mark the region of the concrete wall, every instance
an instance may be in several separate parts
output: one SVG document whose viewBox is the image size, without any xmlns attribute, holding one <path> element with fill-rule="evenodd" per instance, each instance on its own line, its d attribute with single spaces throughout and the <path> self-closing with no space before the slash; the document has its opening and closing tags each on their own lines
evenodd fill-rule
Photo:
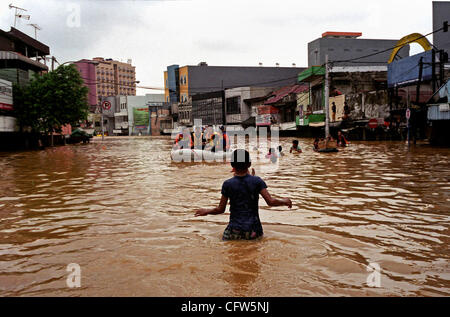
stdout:
<svg viewBox="0 0 450 317">
<path fill-rule="evenodd" d="M 148 134 L 148 130 L 143 131 L 137 131 L 134 127 L 134 123 L 133 108 L 144 108 L 148 102 L 165 102 L 164 94 L 147 94 L 144 96 L 126 96 L 128 113 L 129 131 L 129 135 L 136 135 L 140 132 L 144 135 Z"/>
<path fill-rule="evenodd" d="M 81 62 L 83 61 L 75 63 L 75 64 L 79 71 L 81 76 L 83 79 L 86 87 L 89 89 L 88 94 L 88 101 L 91 107 L 91 110 L 95 109 L 95 107 L 98 103 L 97 96 L 97 84 L 96 69 L 95 65 L 90 62 Z"/>
<path fill-rule="evenodd" d="M 432 5 L 433 23 L 433 30 L 441 29 L 444 21 L 450 21 L 450 1 L 433 1 Z M 442 49 L 446 51 L 446 52 L 450 54 L 450 31 L 446 33 L 441 31 L 433 34 L 433 43 L 438 49 Z"/>
<path fill-rule="evenodd" d="M 189 86 L 189 95 L 201 93 L 217 91 L 222 89 L 229 89 L 239 87 L 257 86 L 262 87 L 280 87 L 295 84 L 299 73 L 306 69 L 299 67 L 244 67 L 222 66 L 189 66 L 188 70 Z"/>
<path fill-rule="evenodd" d="M 389 105 L 388 100 L 388 94 L 386 90 L 381 90 L 377 91 L 365 92 L 349 94 L 345 95 L 345 99 L 351 111 L 350 118 L 354 120 L 363 119 L 367 119 L 376 118 L 383 119 L 389 117 L 390 113 Z M 342 112 L 338 111 L 337 116 L 338 117 L 342 116 Z"/>
<path fill-rule="evenodd" d="M 19 130 L 17 125 L 16 122 L 16 118 L 10 116 L 6 116 L 0 115 L 0 132 L 16 132 Z"/>
<path fill-rule="evenodd" d="M 227 124 L 240 123 L 248 119 L 252 114 L 252 109 L 251 105 L 248 105 L 244 100 L 254 98 L 265 96 L 277 88 L 271 87 L 238 87 L 240 88 L 228 89 L 225 92 L 225 97 L 226 99 L 238 96 L 240 97 L 240 114 L 230 114 L 232 115 L 227 114 L 226 120 Z"/>
<path fill-rule="evenodd" d="M 379 52 L 395 46 L 398 40 L 363 39 L 339 38 L 319 38 L 307 44 L 308 46 L 308 67 L 322 65 L 325 63 L 325 56 L 328 55 L 329 61 L 347 60 Z M 336 66 L 357 65 L 366 65 L 363 63 L 367 61 L 367 65 L 377 65 L 373 63 L 379 63 L 379 65 L 387 64 L 389 58 L 392 50 L 388 50 L 388 51 L 369 57 L 362 59 L 358 59 L 358 64 L 352 63 L 340 63 Z M 409 56 L 409 45 L 399 51 L 398 56 L 403 57 Z"/>
</svg>

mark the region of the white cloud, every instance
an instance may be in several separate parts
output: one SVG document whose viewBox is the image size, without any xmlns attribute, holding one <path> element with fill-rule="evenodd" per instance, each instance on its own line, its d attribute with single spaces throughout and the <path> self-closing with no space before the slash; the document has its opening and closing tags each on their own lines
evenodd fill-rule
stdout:
<svg viewBox="0 0 450 317">
<path fill-rule="evenodd" d="M 309 1 L 283 0 L 238 0 L 120 1 L 94 0 L 88 1 L 16 0 L 14 4 L 29 9 L 31 21 L 21 21 L 19 29 L 33 36 L 33 29 L 26 23 L 38 23 L 43 29 L 38 34 L 38 38 L 51 47 L 51 52 L 61 62 L 75 59 L 101 56 L 124 60 L 131 58 L 137 69 L 137 79 L 145 86 L 163 86 L 163 70 L 170 64 L 189 65 L 204 61 L 211 65 L 256 65 L 260 62 L 267 66 L 278 62 L 282 66 L 290 66 L 293 62 L 300 66 L 307 66 L 307 43 L 319 37 L 326 31 L 361 31 L 364 38 L 376 38 L 397 39 L 412 32 L 427 33 L 432 29 L 432 0 L 398 0 L 362 1 L 358 0 L 338 1 L 325 0 Z M 81 8 L 81 27 L 77 29 L 66 26 L 67 3 L 79 3 Z M 8 7 L 10 0 L 0 0 L 0 27 L 7 31 L 13 20 L 13 12 Z M 140 89 L 139 93 L 148 92 Z"/>
</svg>

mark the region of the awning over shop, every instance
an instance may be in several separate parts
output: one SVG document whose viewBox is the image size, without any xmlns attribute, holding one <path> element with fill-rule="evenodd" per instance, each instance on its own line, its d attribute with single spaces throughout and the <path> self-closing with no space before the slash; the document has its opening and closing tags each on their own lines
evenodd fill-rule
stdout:
<svg viewBox="0 0 450 317">
<path fill-rule="evenodd" d="M 10 51 L 0 51 L 0 60 L 2 63 L 5 62 L 18 63 L 27 64 L 29 69 L 30 68 L 34 69 L 38 71 L 44 70 L 48 70 L 47 66 L 41 63 L 31 59 L 18 53 Z"/>
<path fill-rule="evenodd" d="M 300 73 L 298 77 L 298 82 L 310 82 L 316 79 L 325 75 L 325 67 L 321 66 L 313 66 Z"/>
<path fill-rule="evenodd" d="M 280 89 L 273 92 L 273 96 L 266 101 L 265 104 L 274 104 L 281 100 L 286 96 L 290 94 L 296 94 L 308 91 L 309 87 L 307 85 L 297 84 L 295 85 L 283 87 Z"/>
<path fill-rule="evenodd" d="M 257 106 L 257 112 L 259 115 L 268 114 L 274 114 L 279 113 L 279 108 L 274 107 L 274 106 L 267 105 Z"/>
</svg>

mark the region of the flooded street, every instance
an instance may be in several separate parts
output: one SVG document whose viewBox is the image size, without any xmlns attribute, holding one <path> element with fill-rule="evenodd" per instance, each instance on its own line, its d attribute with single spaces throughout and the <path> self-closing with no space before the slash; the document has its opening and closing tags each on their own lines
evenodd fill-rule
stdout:
<svg viewBox="0 0 450 317">
<path fill-rule="evenodd" d="M 408 148 L 403 142 L 354 142 L 339 153 L 323 154 L 312 152 L 312 139 L 299 139 L 304 152 L 299 155 L 288 154 L 291 138 L 279 139 L 286 154 L 280 159 L 278 170 L 263 169 L 267 162 L 255 162 L 256 174 L 265 180 L 272 195 L 292 198 L 294 208 L 270 207 L 260 198 L 260 214 L 265 234 L 263 240 L 222 242 L 221 237 L 228 220 L 229 214 L 204 217 L 194 217 L 194 209 L 204 207 L 214 207 L 219 203 L 222 182 L 232 176 L 230 164 L 174 163 L 170 161 L 170 137 L 146 138 L 97 138 L 90 144 L 50 148 L 42 151 L 0 153 L 0 296 L 342 296 L 450 296 L 450 149 L 421 146 Z M 66 285 L 67 267 L 72 262 L 81 266 L 81 287 L 72 289 Z M 377 263 L 381 270 L 380 287 L 368 287 L 368 263 Z"/>
</svg>

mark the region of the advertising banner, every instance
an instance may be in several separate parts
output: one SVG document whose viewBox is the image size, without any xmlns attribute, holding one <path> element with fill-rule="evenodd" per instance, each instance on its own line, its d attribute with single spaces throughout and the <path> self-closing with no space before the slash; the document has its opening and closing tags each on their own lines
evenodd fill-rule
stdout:
<svg viewBox="0 0 450 317">
<path fill-rule="evenodd" d="M 149 123 L 149 108 L 147 107 L 143 107 L 141 108 L 133 108 L 134 124 L 135 128 L 144 129 L 148 127 Z"/>
<path fill-rule="evenodd" d="M 10 111 L 14 110 L 13 109 L 13 102 L 12 83 L 9 81 L 5 81 L 7 80 L 0 79 L 0 109 Z"/>
<path fill-rule="evenodd" d="M 422 58 L 422 74 L 421 81 L 431 80 L 432 76 L 432 52 L 431 50 L 398 60 L 388 64 L 388 88 L 415 83 L 419 80 L 420 62 Z"/>
<path fill-rule="evenodd" d="M 256 122 L 256 126 L 270 126 L 270 125 L 279 123 L 279 109 L 275 107 L 267 105 L 263 105 L 258 107 L 257 110 Z"/>
</svg>

